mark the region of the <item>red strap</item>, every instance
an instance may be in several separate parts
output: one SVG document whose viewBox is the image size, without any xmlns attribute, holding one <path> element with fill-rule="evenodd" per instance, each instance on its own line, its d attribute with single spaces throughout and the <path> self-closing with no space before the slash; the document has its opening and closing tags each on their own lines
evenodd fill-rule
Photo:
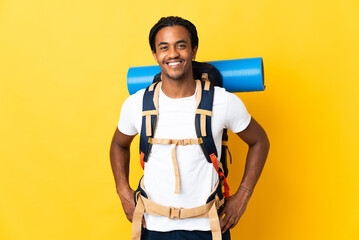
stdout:
<svg viewBox="0 0 359 240">
<path fill-rule="evenodd" d="M 225 193 L 225 198 L 229 197 L 229 187 L 225 176 L 223 172 L 219 172 L 218 168 L 217 159 L 214 153 L 213 152 L 210 156 L 210 158 L 214 167 L 217 172 L 219 176 L 219 177 L 223 177 L 223 182 Z"/>
<path fill-rule="evenodd" d="M 229 197 L 229 188 L 228 183 L 225 176 L 221 171 L 219 174 L 219 175 L 223 177 L 223 181 L 225 193 L 225 198 Z"/>
<path fill-rule="evenodd" d="M 144 154 L 142 151 L 140 154 L 140 163 L 143 170 L 144 168 L 144 166 L 145 164 L 143 160 L 144 156 Z"/>
</svg>

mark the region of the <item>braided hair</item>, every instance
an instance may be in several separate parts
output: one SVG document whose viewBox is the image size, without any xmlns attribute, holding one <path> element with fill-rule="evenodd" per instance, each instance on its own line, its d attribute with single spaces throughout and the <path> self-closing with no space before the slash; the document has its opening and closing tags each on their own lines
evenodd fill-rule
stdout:
<svg viewBox="0 0 359 240">
<path fill-rule="evenodd" d="M 170 17 L 163 17 L 154 25 L 150 31 L 149 38 L 149 43 L 152 51 L 156 53 L 155 42 L 155 38 L 159 30 L 166 27 L 177 26 L 182 26 L 187 29 L 190 34 L 191 43 L 192 49 L 197 46 L 199 41 L 196 28 L 191 22 L 180 17 L 172 16 L 168 16 Z"/>
</svg>

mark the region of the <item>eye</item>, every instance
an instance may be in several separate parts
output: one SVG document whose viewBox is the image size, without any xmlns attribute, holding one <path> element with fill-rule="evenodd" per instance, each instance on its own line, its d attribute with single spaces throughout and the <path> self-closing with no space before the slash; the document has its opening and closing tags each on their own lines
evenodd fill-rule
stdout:
<svg viewBox="0 0 359 240">
<path fill-rule="evenodd" d="M 166 46 L 162 46 L 161 45 L 160 50 L 163 51 L 167 50 L 168 47 Z"/>
<path fill-rule="evenodd" d="M 183 49 L 184 48 L 187 46 L 184 44 L 179 44 L 178 47 L 179 48 Z"/>
</svg>

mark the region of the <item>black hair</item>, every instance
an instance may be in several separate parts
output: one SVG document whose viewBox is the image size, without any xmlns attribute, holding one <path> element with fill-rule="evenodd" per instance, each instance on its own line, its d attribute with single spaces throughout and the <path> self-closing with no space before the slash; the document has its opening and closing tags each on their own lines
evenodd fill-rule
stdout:
<svg viewBox="0 0 359 240">
<path fill-rule="evenodd" d="M 192 49 L 197 46 L 199 41 L 196 28 L 191 22 L 180 17 L 174 16 L 171 16 L 167 17 L 163 17 L 154 25 L 150 31 L 149 38 L 149 42 L 152 52 L 156 52 L 155 42 L 155 38 L 159 30 L 166 27 L 177 26 L 182 26 L 186 28 L 190 34 L 191 44 Z"/>
</svg>

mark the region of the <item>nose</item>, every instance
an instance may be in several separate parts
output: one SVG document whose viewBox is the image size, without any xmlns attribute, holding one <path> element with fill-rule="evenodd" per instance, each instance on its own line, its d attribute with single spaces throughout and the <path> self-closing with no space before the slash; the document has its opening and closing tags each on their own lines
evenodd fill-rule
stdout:
<svg viewBox="0 0 359 240">
<path fill-rule="evenodd" d="M 177 58 L 179 56 L 179 52 L 178 52 L 176 47 L 174 46 L 169 48 L 168 57 L 171 58 Z"/>
</svg>

